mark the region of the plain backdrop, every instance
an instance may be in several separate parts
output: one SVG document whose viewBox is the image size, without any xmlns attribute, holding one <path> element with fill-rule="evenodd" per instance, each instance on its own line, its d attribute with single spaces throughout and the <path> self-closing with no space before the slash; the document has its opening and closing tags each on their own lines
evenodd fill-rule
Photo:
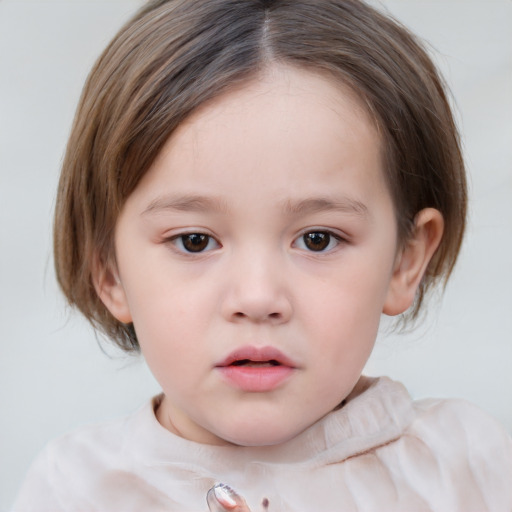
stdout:
<svg viewBox="0 0 512 512">
<path fill-rule="evenodd" d="M 0 511 L 8 510 L 30 462 L 48 440 L 83 424 L 107 420 L 133 411 L 160 389 L 140 359 L 125 356 L 104 343 L 100 345 L 90 327 L 79 316 L 67 310 L 55 284 L 51 248 L 51 226 L 56 184 L 66 139 L 83 82 L 96 57 L 125 20 L 141 4 L 141 0 L 48 1 L 0 0 L 0 471 Z M 443 298 L 430 304 L 428 317 L 421 328 L 406 336 L 381 335 L 366 372 L 373 375 L 387 374 L 405 383 L 414 397 L 434 396 L 467 398 L 500 419 L 512 433 L 512 49 L 512 0 L 495 0 L 392 0 L 381 5 L 426 39 L 454 94 L 458 121 L 461 127 L 470 178 L 470 222 L 460 261 Z"/>
</svg>

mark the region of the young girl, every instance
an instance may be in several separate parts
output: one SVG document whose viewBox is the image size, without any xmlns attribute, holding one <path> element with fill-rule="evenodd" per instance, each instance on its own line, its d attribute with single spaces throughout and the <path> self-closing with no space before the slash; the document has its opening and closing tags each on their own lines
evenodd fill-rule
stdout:
<svg viewBox="0 0 512 512">
<path fill-rule="evenodd" d="M 356 0 L 157 0 L 149 3 L 123 28 L 98 61 L 87 82 L 72 131 L 60 181 L 55 220 L 55 255 L 58 280 L 70 303 L 126 351 L 141 351 L 163 391 L 135 415 L 115 423 L 81 430 L 51 443 L 33 465 L 13 510 L 18 511 L 241 510 L 342 511 L 503 511 L 512 509 L 512 443 L 503 428 L 466 402 L 434 400 L 413 402 L 402 385 L 386 378 L 370 379 L 360 376 L 374 345 L 381 313 L 413 321 L 421 310 L 430 289 L 447 281 L 455 263 L 464 231 L 466 207 L 465 174 L 454 122 L 437 72 L 419 43 L 402 26 Z"/>
</svg>

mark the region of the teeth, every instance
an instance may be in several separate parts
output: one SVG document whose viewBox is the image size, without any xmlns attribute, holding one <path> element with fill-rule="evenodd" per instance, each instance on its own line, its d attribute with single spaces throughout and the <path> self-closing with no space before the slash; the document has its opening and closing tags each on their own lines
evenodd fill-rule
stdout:
<svg viewBox="0 0 512 512">
<path fill-rule="evenodd" d="M 273 360 L 267 361 L 253 361 L 249 360 L 245 359 L 247 360 L 239 360 L 232 363 L 233 366 L 259 367 L 271 367 L 280 365 L 281 364 L 277 361 Z"/>
</svg>

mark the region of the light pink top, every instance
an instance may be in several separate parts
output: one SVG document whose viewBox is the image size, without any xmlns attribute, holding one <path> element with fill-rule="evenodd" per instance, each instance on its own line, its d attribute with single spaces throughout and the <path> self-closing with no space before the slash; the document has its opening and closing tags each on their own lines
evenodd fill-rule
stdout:
<svg viewBox="0 0 512 512">
<path fill-rule="evenodd" d="M 207 511 L 206 492 L 217 482 L 227 483 L 244 496 L 253 512 L 261 512 L 263 498 L 269 499 L 268 512 L 302 511 L 313 512 L 321 511 L 408 512 L 432 511 L 455 512 L 512 511 L 512 440 L 499 424 L 473 405 L 459 400 L 425 400 L 413 402 L 403 386 L 387 378 L 363 379 L 354 394 L 343 407 L 331 413 L 294 439 L 277 447 L 223 447 L 197 444 L 181 438 L 164 429 L 156 420 L 154 410 L 158 397 L 132 416 L 109 424 L 85 428 L 50 443 L 31 468 L 13 510 L 17 512 L 54 512 Z"/>
</svg>

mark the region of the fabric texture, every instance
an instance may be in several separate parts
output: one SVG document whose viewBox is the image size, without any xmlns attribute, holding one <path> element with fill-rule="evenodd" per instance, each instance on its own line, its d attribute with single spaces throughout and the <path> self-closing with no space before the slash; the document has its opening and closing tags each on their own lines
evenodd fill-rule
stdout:
<svg viewBox="0 0 512 512">
<path fill-rule="evenodd" d="M 363 378 L 344 405 L 326 416 L 291 441 L 275 447 L 245 447 L 204 445 L 185 440 L 169 432 L 158 423 L 154 413 L 160 396 L 128 418 L 105 425 L 84 428 L 50 443 L 34 463 L 18 496 L 13 512 L 75 512 L 185 511 L 207 512 L 206 493 L 215 483 L 222 482 L 231 486 L 245 498 L 253 512 L 319 511 L 398 512 L 402 511 L 477 512 L 512 511 L 512 441 L 503 427 L 476 407 L 462 400 L 412 400 L 402 385 L 387 378 L 369 379 Z M 265 497 L 269 503 L 268 509 L 261 506 Z"/>
</svg>

